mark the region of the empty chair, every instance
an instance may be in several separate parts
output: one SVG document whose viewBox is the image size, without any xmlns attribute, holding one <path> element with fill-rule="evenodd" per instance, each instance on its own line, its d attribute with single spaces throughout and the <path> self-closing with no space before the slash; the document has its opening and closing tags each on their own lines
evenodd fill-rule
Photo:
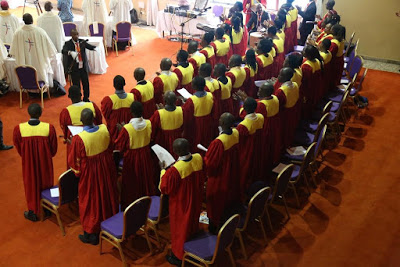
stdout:
<svg viewBox="0 0 400 267">
<path fill-rule="evenodd" d="M 332 130 L 332 131 L 335 135 L 334 134 L 335 141 L 338 141 L 337 138 L 340 137 L 341 133 L 339 122 L 340 117 L 341 117 L 344 125 L 345 126 L 347 119 L 344 110 L 345 103 L 347 102 L 347 98 L 349 93 L 347 90 L 343 96 L 342 101 L 340 104 L 340 106 L 337 112 L 330 112 L 329 115 L 329 119 L 327 124 Z"/>
<path fill-rule="evenodd" d="M 65 36 L 71 36 L 70 32 L 71 32 L 72 29 L 77 29 L 77 25 L 74 23 L 70 22 L 67 22 L 63 23 L 63 25 Z"/>
<path fill-rule="evenodd" d="M 318 110 L 313 112 L 311 117 L 313 118 L 309 120 L 304 120 L 299 123 L 299 129 L 303 129 L 305 131 L 313 133 L 316 132 L 317 129 L 319 124 L 319 121 L 323 115 L 324 115 L 331 111 L 331 110 L 333 103 L 334 102 L 331 101 L 327 102 L 322 111 L 322 112 Z"/>
<path fill-rule="evenodd" d="M 26 92 L 29 99 L 29 92 L 34 93 L 40 93 L 41 97 L 41 102 L 42 108 L 44 108 L 44 104 L 43 95 L 46 91 L 50 100 L 51 96 L 50 98 L 50 92 L 49 88 L 45 83 L 44 81 L 38 81 L 37 72 L 35 68 L 31 66 L 19 66 L 15 68 L 15 69 L 18 79 L 20 86 L 20 108 L 22 108 L 22 92 Z"/>
<path fill-rule="evenodd" d="M 127 21 L 123 21 L 116 24 L 116 33 L 117 34 L 113 35 L 113 44 L 112 42 L 113 50 L 115 46 L 115 48 L 117 56 L 118 56 L 118 50 L 117 43 L 120 42 L 128 42 L 128 43 L 131 47 L 131 23 Z"/>
<path fill-rule="evenodd" d="M 232 253 L 231 248 L 237 226 L 241 217 L 237 214 L 235 214 L 226 221 L 219 231 L 217 235 L 213 235 L 209 233 L 204 232 L 199 234 L 191 239 L 185 242 L 184 247 L 184 253 L 182 261 L 182 267 L 184 267 L 186 261 L 197 266 L 208 266 L 214 263 L 219 252 L 225 250 L 229 255 L 230 259 L 233 266 L 236 266 Z"/>
<path fill-rule="evenodd" d="M 361 56 L 356 56 L 353 61 L 352 65 L 349 72 L 348 73 L 347 77 L 343 77 L 340 82 L 342 83 L 340 84 L 347 84 L 351 82 L 351 81 L 354 77 L 356 75 L 359 73 L 363 65 L 363 60 Z"/>
<path fill-rule="evenodd" d="M 224 10 L 223 6 L 219 5 L 215 5 L 213 8 L 213 12 L 216 17 L 220 17 L 223 14 Z"/>
<path fill-rule="evenodd" d="M 329 113 L 328 113 L 324 115 L 323 115 L 319 121 L 317 129 L 316 129 L 315 133 L 311 133 L 303 130 L 301 129 L 296 130 L 294 141 L 295 144 L 308 147 L 309 146 L 314 142 L 316 142 L 317 137 L 318 139 L 319 134 L 322 129 L 326 124 L 329 119 Z"/>
<path fill-rule="evenodd" d="M 355 32 L 353 32 L 350 38 L 346 48 L 344 52 L 345 60 L 345 62 L 347 62 L 346 60 L 348 52 L 352 44 L 352 42 L 354 38 L 355 34 Z"/>
<path fill-rule="evenodd" d="M 160 243 L 160 241 L 158 233 L 158 225 L 161 219 L 167 216 L 167 214 L 163 213 L 164 206 L 168 204 L 167 199 L 162 193 L 160 196 L 151 196 L 152 201 L 151 204 L 148 217 L 149 224 L 149 228 L 151 228 L 154 232 L 156 236 L 157 242 Z"/>
<path fill-rule="evenodd" d="M 144 232 L 151 254 L 152 252 L 152 247 L 148 235 L 147 229 L 148 215 L 151 203 L 151 197 L 146 196 L 136 200 L 126 208 L 124 212 L 120 212 L 110 218 L 106 220 L 101 223 L 100 242 L 100 254 L 102 254 L 102 241 L 105 240 L 118 249 L 124 266 L 127 266 L 123 251 L 121 245 L 123 241 L 128 239 L 131 236 L 135 235 L 138 230 L 142 230 Z"/>
<path fill-rule="evenodd" d="M 45 208 L 56 215 L 58 223 L 63 235 L 65 236 L 65 232 L 60 216 L 58 209 L 60 208 L 60 206 L 65 204 L 70 203 L 76 200 L 78 195 L 78 186 L 79 180 L 71 169 L 70 169 L 65 172 L 61 174 L 58 180 L 58 185 L 48 189 L 41 191 L 41 199 L 40 203 L 42 208 L 41 219 L 43 222 L 44 210 Z M 58 189 L 59 193 L 59 197 L 51 197 L 51 189 Z"/>
<path fill-rule="evenodd" d="M 350 70 L 354 59 L 357 54 L 358 44 L 359 44 L 359 40 L 358 39 L 352 51 L 348 57 L 344 57 L 344 74 L 342 75 L 346 75 Z"/>
<path fill-rule="evenodd" d="M 92 24 L 89 25 L 89 32 L 90 36 L 101 37 L 103 37 L 103 43 L 106 54 L 107 55 L 108 55 L 106 43 L 105 36 L 105 27 L 103 23 L 98 23 L 98 31 L 96 34 L 94 31 L 94 25 Z"/>
</svg>

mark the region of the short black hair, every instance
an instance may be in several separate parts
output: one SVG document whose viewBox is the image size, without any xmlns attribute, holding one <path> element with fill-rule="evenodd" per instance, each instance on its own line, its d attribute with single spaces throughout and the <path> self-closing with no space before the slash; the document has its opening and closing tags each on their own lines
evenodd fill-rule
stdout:
<svg viewBox="0 0 400 267">
<path fill-rule="evenodd" d="M 42 109 L 40 105 L 36 103 L 32 103 L 34 104 L 30 104 L 28 108 L 28 114 L 33 118 L 38 118 L 40 117 L 42 113 Z"/>
<path fill-rule="evenodd" d="M 215 34 L 216 39 L 222 39 L 225 32 L 223 28 L 220 27 L 216 29 Z"/>
<path fill-rule="evenodd" d="M 270 28 L 269 26 L 267 33 L 268 31 L 268 34 L 276 35 L 277 31 L 277 28 L 275 26 L 271 26 Z"/>
<path fill-rule="evenodd" d="M 207 77 L 211 76 L 212 72 L 212 68 L 211 64 L 207 63 L 204 63 L 200 66 L 199 71 L 199 75 L 204 78 Z"/>
<path fill-rule="evenodd" d="M 212 31 L 210 32 L 206 32 L 203 37 L 203 38 L 208 44 L 212 42 L 214 39 L 214 32 Z"/>
<path fill-rule="evenodd" d="M 179 50 L 177 54 L 177 58 L 179 62 L 186 62 L 188 58 L 188 52 L 184 50 Z"/>
<path fill-rule="evenodd" d="M 115 76 L 113 80 L 113 84 L 115 89 L 122 90 L 125 85 L 126 85 L 124 77 L 120 75 L 116 75 L 118 76 Z"/>
<path fill-rule="evenodd" d="M 231 67 L 242 66 L 240 65 L 244 62 L 242 62 L 242 57 L 240 56 L 241 55 L 236 54 L 232 55 L 229 61 L 229 67 Z"/>
<path fill-rule="evenodd" d="M 82 96 L 81 92 L 81 88 L 80 87 L 76 85 L 72 85 L 68 90 L 68 97 L 71 98 L 77 98 Z"/>
<path fill-rule="evenodd" d="M 277 17 L 276 19 L 275 17 L 274 24 L 277 29 L 282 29 L 284 22 Z"/>
<path fill-rule="evenodd" d="M 138 117 L 142 117 L 143 113 L 143 107 L 142 103 L 138 101 L 135 101 L 131 104 L 130 109 L 131 113 L 135 116 Z"/>
<path fill-rule="evenodd" d="M 197 91 L 204 91 L 206 83 L 204 78 L 199 76 L 197 76 L 193 78 L 192 83 L 192 88 Z"/>
<path fill-rule="evenodd" d="M 25 13 L 23 16 L 23 22 L 27 25 L 33 24 L 33 18 L 31 14 L 29 13 Z"/>
<path fill-rule="evenodd" d="M 244 102 L 243 107 L 247 114 L 249 114 L 254 113 L 257 107 L 257 101 L 253 98 L 252 97 L 248 97 Z"/>
<path fill-rule="evenodd" d="M 214 70 L 214 76 L 218 77 L 221 76 L 225 76 L 225 74 L 227 70 L 226 65 L 222 63 L 219 63 L 215 65 Z"/>
<path fill-rule="evenodd" d="M 139 67 L 135 69 L 134 74 L 134 78 L 138 81 L 140 81 L 144 79 L 145 77 L 145 70 L 143 68 Z"/>
<path fill-rule="evenodd" d="M 329 49 L 331 45 L 331 40 L 327 39 L 329 38 L 324 38 L 326 39 L 323 39 L 321 43 L 324 48 L 328 50 L 329 50 Z"/>
<path fill-rule="evenodd" d="M 257 50 L 258 50 L 263 54 L 269 53 L 272 49 L 273 44 L 271 40 L 272 39 L 266 38 L 262 39 L 261 39 L 257 46 Z"/>
</svg>

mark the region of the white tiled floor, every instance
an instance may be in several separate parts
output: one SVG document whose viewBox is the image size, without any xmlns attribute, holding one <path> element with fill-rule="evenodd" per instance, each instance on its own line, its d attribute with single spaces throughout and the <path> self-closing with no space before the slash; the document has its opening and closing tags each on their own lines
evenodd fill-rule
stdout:
<svg viewBox="0 0 400 267">
<path fill-rule="evenodd" d="M 370 60 L 365 60 L 364 58 L 364 67 L 368 68 L 373 69 L 391 72 L 398 73 L 400 73 L 400 64 L 387 63 L 378 61 Z"/>
</svg>

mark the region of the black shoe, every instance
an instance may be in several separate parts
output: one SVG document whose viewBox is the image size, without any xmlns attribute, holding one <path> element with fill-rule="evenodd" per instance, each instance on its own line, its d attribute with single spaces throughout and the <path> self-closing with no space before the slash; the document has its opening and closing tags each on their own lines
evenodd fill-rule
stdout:
<svg viewBox="0 0 400 267">
<path fill-rule="evenodd" d="M 51 216 L 52 214 L 52 212 L 47 209 L 44 209 L 44 217 L 46 217 L 46 218 Z"/>
<path fill-rule="evenodd" d="M 24 217 L 28 220 L 32 221 L 33 222 L 37 222 L 39 220 L 37 215 L 31 210 L 27 211 L 24 212 Z"/>
<path fill-rule="evenodd" d="M 99 234 L 93 233 L 94 234 L 90 234 L 89 241 L 90 239 L 90 244 L 94 245 L 98 245 L 99 243 Z"/>
<path fill-rule="evenodd" d="M 90 234 L 86 232 L 84 232 L 84 235 L 79 235 L 79 240 L 80 238 L 81 242 L 88 244 L 97 245 L 99 243 L 99 239 L 98 234 Z"/>
<path fill-rule="evenodd" d="M 8 150 L 13 148 L 13 146 L 5 145 L 6 144 L 1 144 L 0 146 L 0 150 Z"/>
<path fill-rule="evenodd" d="M 166 255 L 166 259 L 171 265 L 180 266 L 181 266 L 182 262 L 183 261 L 179 260 L 171 251 L 171 255 Z"/>
</svg>

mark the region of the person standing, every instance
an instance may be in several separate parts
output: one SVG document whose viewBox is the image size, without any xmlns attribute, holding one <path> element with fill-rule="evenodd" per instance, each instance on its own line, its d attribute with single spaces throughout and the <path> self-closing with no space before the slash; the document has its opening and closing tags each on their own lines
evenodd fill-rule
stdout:
<svg viewBox="0 0 400 267">
<path fill-rule="evenodd" d="M 52 158 L 56 155 L 57 149 L 57 137 L 55 129 L 53 125 L 40 121 L 40 117 L 42 113 L 42 109 L 39 104 L 35 103 L 28 106 L 28 111 L 30 118 L 29 122 L 21 123 L 14 128 L 13 137 L 13 141 L 18 153 L 22 159 L 22 167 L 23 179 L 28 210 L 24 212 L 24 217 L 33 222 L 38 221 L 38 216 L 41 210 L 40 205 L 41 191 L 52 187 L 54 183 L 53 163 Z"/>
<path fill-rule="evenodd" d="M 71 13 L 72 3 L 73 5 L 72 0 L 58 0 L 57 5 L 58 11 L 59 9 L 59 13 L 58 15 L 63 23 L 68 22 L 72 22 L 74 18 L 72 11 Z"/>
<path fill-rule="evenodd" d="M 0 22 L 1 27 L 0 30 L 0 38 L 4 43 L 11 44 L 14 34 L 19 27 L 20 25 L 18 18 L 13 14 L 12 15 L 9 11 L 9 6 L 7 1 L 1 1 Z"/>
<path fill-rule="evenodd" d="M 82 5 L 82 9 L 84 14 L 83 17 L 83 23 L 84 29 L 88 29 L 89 25 L 95 22 L 101 23 L 105 25 L 106 27 L 108 13 L 107 12 L 107 8 L 105 2 L 105 0 L 83 0 Z"/>
<path fill-rule="evenodd" d="M 7 145 L 3 143 L 3 124 L 0 118 L 0 151 L 3 150 L 8 150 L 13 148 L 13 146 Z"/>
<path fill-rule="evenodd" d="M 76 176 L 80 177 L 78 190 L 80 218 L 84 234 L 78 236 L 81 241 L 88 244 L 97 245 L 99 241 L 100 226 L 101 222 L 111 217 L 118 212 L 117 172 L 113 157 L 113 144 L 106 126 L 102 124 L 98 126 L 94 125 L 94 112 L 86 107 L 81 114 L 81 120 L 84 126 L 82 132 L 72 138 L 71 151 L 68 158 L 68 164 L 74 172 Z"/>
<path fill-rule="evenodd" d="M 69 41 L 65 42 L 64 46 L 62 50 L 62 54 L 67 57 L 65 68 L 65 71 L 71 75 L 72 84 L 81 87 L 81 82 L 83 89 L 84 95 L 83 102 L 90 102 L 89 99 L 90 94 L 88 74 L 89 72 L 89 67 L 87 58 L 86 53 L 86 49 L 95 50 L 97 46 L 92 46 L 82 39 L 79 39 L 79 32 L 75 29 L 71 29 L 71 37 L 72 37 Z"/>
<path fill-rule="evenodd" d="M 307 6 L 305 11 L 302 11 L 301 7 L 297 6 L 296 6 L 298 10 L 298 14 L 303 18 L 303 20 L 300 25 L 299 30 L 300 34 L 300 38 L 299 45 L 304 45 L 306 41 L 307 37 L 311 32 L 314 26 L 314 24 L 316 13 L 316 5 L 314 0 L 310 0 Z"/>
</svg>

